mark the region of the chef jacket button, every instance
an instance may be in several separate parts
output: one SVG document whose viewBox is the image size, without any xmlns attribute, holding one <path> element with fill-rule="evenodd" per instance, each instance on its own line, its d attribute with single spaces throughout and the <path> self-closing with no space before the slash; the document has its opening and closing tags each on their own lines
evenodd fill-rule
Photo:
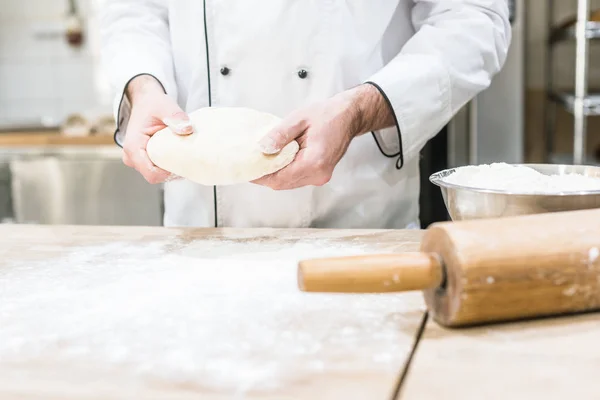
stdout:
<svg viewBox="0 0 600 400">
<path fill-rule="evenodd" d="M 220 69 L 220 73 L 225 76 L 229 74 L 230 70 L 229 68 L 224 66 Z"/>
<path fill-rule="evenodd" d="M 304 69 L 300 69 L 297 74 L 298 74 L 299 78 L 304 79 L 308 76 L 308 72 Z"/>
</svg>

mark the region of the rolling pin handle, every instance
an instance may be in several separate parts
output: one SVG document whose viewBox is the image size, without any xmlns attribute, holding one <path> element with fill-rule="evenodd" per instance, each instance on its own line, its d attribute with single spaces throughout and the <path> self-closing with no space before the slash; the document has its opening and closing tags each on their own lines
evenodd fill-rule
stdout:
<svg viewBox="0 0 600 400">
<path fill-rule="evenodd" d="M 369 255 L 305 260 L 300 262 L 298 268 L 298 285 L 301 290 L 306 292 L 369 293 L 400 292 L 429 289 L 442 286 L 445 280 L 445 274 L 442 260 L 435 254 L 417 252 L 412 253 Z"/>
</svg>

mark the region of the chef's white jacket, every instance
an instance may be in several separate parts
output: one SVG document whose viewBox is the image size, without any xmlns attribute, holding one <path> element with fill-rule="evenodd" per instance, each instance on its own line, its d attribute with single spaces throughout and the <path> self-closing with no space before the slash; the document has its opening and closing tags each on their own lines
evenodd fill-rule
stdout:
<svg viewBox="0 0 600 400">
<path fill-rule="evenodd" d="M 429 139 L 438 133 L 457 111 L 479 92 L 485 89 L 504 63 L 511 37 L 507 0 L 105 0 L 100 13 L 103 60 L 116 91 L 115 110 L 118 126 L 114 139 L 121 144 L 127 128 L 131 105 L 122 93 L 127 83 L 138 74 L 151 74 L 161 82 L 167 94 L 171 96 L 188 112 L 207 106 L 244 106 L 284 117 L 295 109 L 362 83 L 370 83 L 380 89 L 393 111 L 397 126 L 355 138 L 337 166 L 329 183 L 320 187 L 305 187 L 287 191 L 276 191 L 250 183 L 227 186 L 203 186 L 185 180 L 166 183 L 164 225 L 170 226 L 369 228 L 419 228 L 419 152 Z"/>
</svg>

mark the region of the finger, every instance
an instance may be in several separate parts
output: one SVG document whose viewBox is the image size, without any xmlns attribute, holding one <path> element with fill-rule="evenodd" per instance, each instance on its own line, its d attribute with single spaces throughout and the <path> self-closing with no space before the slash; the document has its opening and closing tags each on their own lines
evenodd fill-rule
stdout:
<svg viewBox="0 0 600 400">
<path fill-rule="evenodd" d="M 160 120 L 176 134 L 181 135 L 188 135 L 194 132 L 193 126 L 189 117 L 177 104 L 177 103 L 167 96 L 165 96 L 163 101 L 159 108 L 160 112 L 157 116 Z"/>
<path fill-rule="evenodd" d="M 269 187 L 275 190 L 285 190 L 305 186 L 311 177 L 311 166 L 306 162 L 304 149 L 301 149 L 297 154 L 295 159 L 289 164 L 287 166 L 276 172 L 262 177 L 251 182 L 253 183 Z"/>
<path fill-rule="evenodd" d="M 150 183 L 153 184 L 162 183 L 166 181 L 171 177 L 171 173 L 160 168 L 153 164 L 147 157 L 144 150 L 139 148 L 137 160 L 134 156 L 136 168 L 141 175 Z"/>
<path fill-rule="evenodd" d="M 165 182 L 169 182 L 181 180 L 184 178 L 182 177 L 174 174 L 170 174 L 166 179 Z"/>
<path fill-rule="evenodd" d="M 259 147 L 262 152 L 266 154 L 275 154 L 279 152 L 288 144 L 303 134 L 308 127 L 308 120 L 302 116 L 290 116 L 275 127 L 259 141 Z"/>
<path fill-rule="evenodd" d="M 169 172 L 158 167 L 151 162 L 147 156 L 146 152 L 142 149 L 139 149 L 137 159 L 134 155 L 134 162 L 138 171 L 149 183 L 154 184 L 162 183 L 169 180 L 172 174 Z"/>
<path fill-rule="evenodd" d="M 140 135 L 138 140 L 127 147 L 127 151 L 126 156 L 131 166 L 135 169 L 150 183 L 154 184 L 166 181 L 171 175 L 171 173 L 156 166 L 150 159 L 145 149 L 149 137 Z"/>
</svg>

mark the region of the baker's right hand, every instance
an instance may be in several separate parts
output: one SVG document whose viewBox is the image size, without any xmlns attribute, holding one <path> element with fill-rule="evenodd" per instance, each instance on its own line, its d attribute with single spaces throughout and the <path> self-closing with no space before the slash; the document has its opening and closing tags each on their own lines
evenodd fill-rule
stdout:
<svg viewBox="0 0 600 400">
<path fill-rule="evenodd" d="M 188 135 L 194 132 L 188 116 L 177 104 L 172 98 L 165 94 L 159 82 L 150 75 L 140 75 L 132 80 L 127 87 L 126 94 L 132 106 L 131 113 L 123 145 L 123 160 L 124 164 L 137 170 L 149 183 L 155 184 L 178 178 L 170 173 L 154 165 L 148 156 L 146 149 L 150 137 L 157 132 L 168 126 L 175 134 Z"/>
</svg>

